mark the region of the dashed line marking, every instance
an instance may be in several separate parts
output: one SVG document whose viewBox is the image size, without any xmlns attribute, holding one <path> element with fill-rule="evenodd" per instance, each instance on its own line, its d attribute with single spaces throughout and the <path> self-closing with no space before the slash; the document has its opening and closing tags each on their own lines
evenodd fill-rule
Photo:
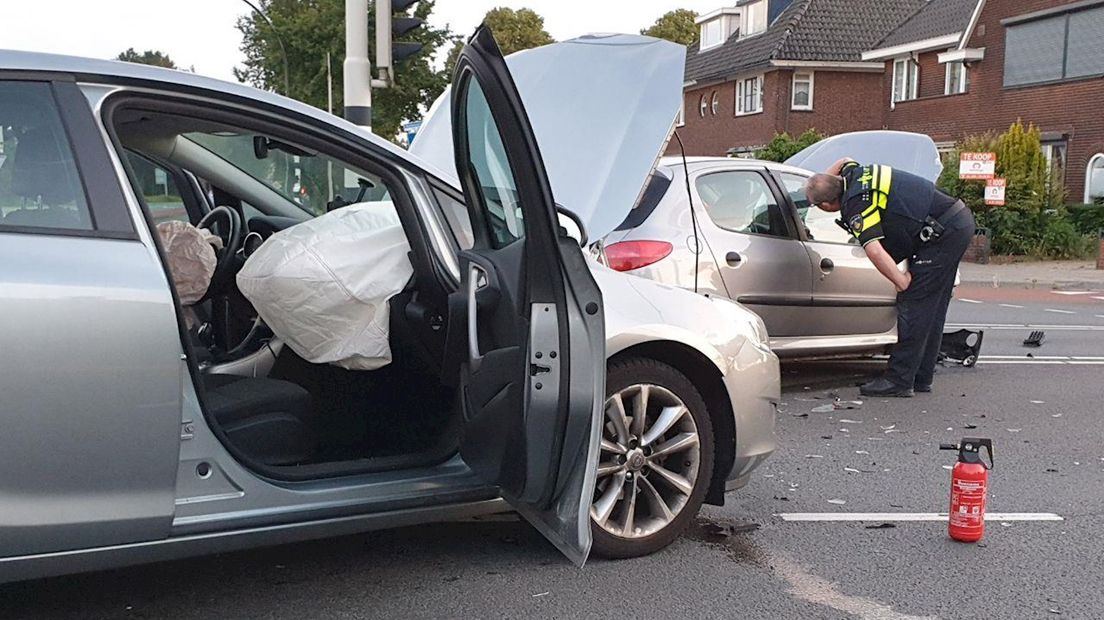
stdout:
<svg viewBox="0 0 1104 620">
<path fill-rule="evenodd" d="M 776 515 L 784 521 L 796 522 L 801 521 L 844 522 L 867 521 L 947 521 L 948 513 L 852 513 L 832 512 L 830 513 L 780 513 Z M 1054 513 L 986 513 L 984 519 L 994 521 L 1064 521 L 1063 517 Z"/>
<path fill-rule="evenodd" d="M 1003 330 L 1044 330 L 1067 331 L 1104 331 L 1104 325 L 1070 325 L 1048 324 L 1007 324 L 985 323 L 948 323 L 944 327 L 958 329 L 980 329 Z M 1104 315 L 1096 315 L 1100 318 L 1104 318 Z"/>
<path fill-rule="evenodd" d="M 1017 309 L 1022 309 L 1025 307 L 1021 305 L 1002 303 L 998 305 L 1002 307 Z"/>
<path fill-rule="evenodd" d="M 1095 296 L 1091 298 L 1093 299 L 1103 301 L 1104 301 L 1104 296 Z"/>
<path fill-rule="evenodd" d="M 1062 314 L 1076 314 L 1076 312 L 1067 310 L 1055 309 L 1047 308 L 1043 311 L 1048 312 Z"/>
<path fill-rule="evenodd" d="M 973 300 L 974 299 L 961 298 L 956 299 L 961 302 L 975 304 L 980 304 L 984 303 L 983 301 Z"/>
<path fill-rule="evenodd" d="M 1091 295 L 1096 293 L 1096 291 L 1051 291 L 1052 293 L 1060 295 L 1067 295 L 1071 296 L 1078 295 Z"/>
</svg>

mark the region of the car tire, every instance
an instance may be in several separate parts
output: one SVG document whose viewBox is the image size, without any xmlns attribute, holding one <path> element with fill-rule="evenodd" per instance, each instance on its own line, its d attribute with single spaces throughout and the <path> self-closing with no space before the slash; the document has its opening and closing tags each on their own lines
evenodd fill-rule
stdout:
<svg viewBox="0 0 1104 620">
<path fill-rule="evenodd" d="M 629 558 L 651 554 L 667 546 L 683 532 L 698 513 L 712 478 L 714 455 L 714 439 L 708 408 L 700 393 L 686 376 L 671 366 L 648 358 L 629 358 L 609 363 L 598 478 L 591 506 L 592 553 L 607 558 Z M 614 421 L 618 411 L 624 411 L 621 426 Z M 636 414 L 642 402 L 645 414 L 641 419 Z M 630 501 L 628 493 L 635 495 L 636 501 Z"/>
</svg>

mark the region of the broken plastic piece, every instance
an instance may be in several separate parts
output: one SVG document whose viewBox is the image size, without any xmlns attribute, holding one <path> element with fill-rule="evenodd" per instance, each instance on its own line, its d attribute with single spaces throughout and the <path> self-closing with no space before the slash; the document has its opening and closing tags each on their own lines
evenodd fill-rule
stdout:
<svg viewBox="0 0 1104 620">
<path fill-rule="evenodd" d="M 942 365 L 948 361 L 960 363 L 964 367 L 973 367 L 977 362 L 984 335 L 984 330 L 976 330 L 961 329 L 956 331 L 944 333 L 942 338 L 938 360 Z"/>
<path fill-rule="evenodd" d="M 865 529 L 889 529 L 896 528 L 896 524 L 888 522 L 882 522 L 884 523 L 869 525 L 865 526 Z"/>
<path fill-rule="evenodd" d="M 1023 342 L 1024 346 L 1038 347 L 1042 345 L 1045 339 L 1045 332 L 1041 330 L 1033 330 Z"/>
</svg>

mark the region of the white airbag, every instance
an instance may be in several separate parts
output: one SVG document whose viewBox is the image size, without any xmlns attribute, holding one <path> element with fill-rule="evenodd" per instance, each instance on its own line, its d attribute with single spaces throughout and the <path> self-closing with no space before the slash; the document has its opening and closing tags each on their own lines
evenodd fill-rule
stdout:
<svg viewBox="0 0 1104 620">
<path fill-rule="evenodd" d="M 223 240 L 206 230 L 200 229 L 187 222 L 173 220 L 159 223 L 156 228 L 166 255 L 169 270 L 181 304 L 187 307 L 199 301 L 206 294 L 216 267 L 217 259 L 214 245 L 221 248 Z"/>
<path fill-rule="evenodd" d="M 409 246 L 393 204 L 389 200 L 350 205 L 276 233 L 251 255 L 237 277 L 238 287 L 274 333 L 302 358 L 313 363 L 328 363 L 354 370 L 372 370 L 391 362 L 388 301 L 405 287 L 413 272 L 408 256 Z"/>
</svg>

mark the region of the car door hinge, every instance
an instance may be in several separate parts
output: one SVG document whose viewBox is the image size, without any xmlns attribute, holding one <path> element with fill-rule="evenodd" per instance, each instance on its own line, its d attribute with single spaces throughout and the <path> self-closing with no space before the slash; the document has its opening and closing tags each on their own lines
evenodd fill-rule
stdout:
<svg viewBox="0 0 1104 620">
<path fill-rule="evenodd" d="M 195 426 L 192 420 L 183 420 L 181 427 L 181 441 L 190 440 L 194 438 Z"/>
</svg>

